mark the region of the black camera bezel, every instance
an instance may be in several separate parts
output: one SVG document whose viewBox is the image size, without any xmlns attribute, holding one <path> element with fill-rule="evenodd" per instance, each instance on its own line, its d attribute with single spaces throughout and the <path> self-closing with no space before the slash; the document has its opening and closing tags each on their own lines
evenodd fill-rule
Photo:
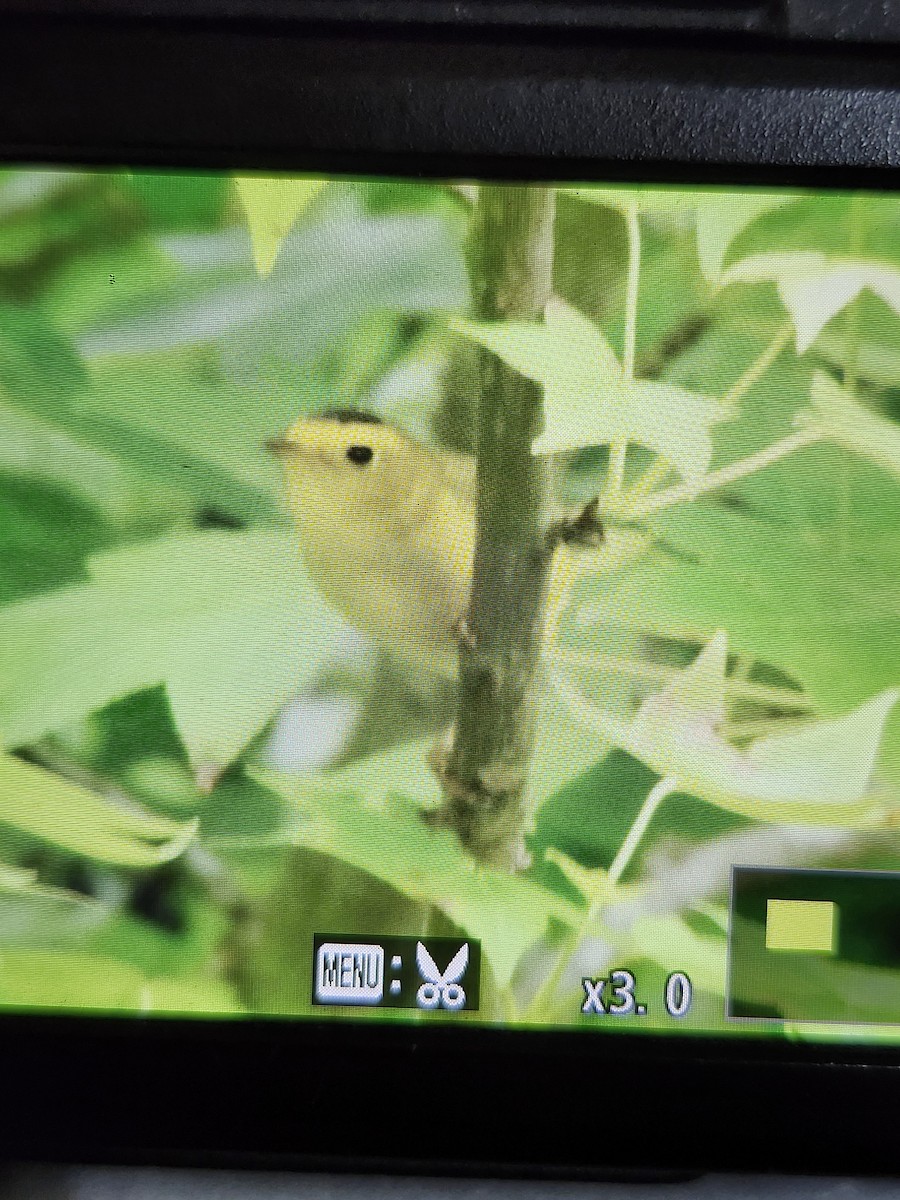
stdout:
<svg viewBox="0 0 900 1200">
<path fill-rule="evenodd" d="M 529 30 L 396 28 L 215 19 L 145 19 L 136 14 L 115 19 L 15 17 L 0 24 L 0 159 L 5 162 L 264 169 L 456 178 L 657 180 L 896 189 L 900 180 L 900 74 L 891 50 L 691 37 Z M 898 1169 L 894 1115 L 900 1095 L 900 1050 L 870 1046 L 646 1035 L 274 1020 L 211 1021 L 7 1014 L 0 1017 L 0 1060 L 4 1067 L 0 1152 L 8 1156 L 84 1161 L 287 1163 L 344 1168 L 564 1175 L 719 1169 L 885 1172 Z M 352 1078 L 368 1081 L 362 1097 L 346 1090 Z"/>
<path fill-rule="evenodd" d="M 6 1081 L 0 1152 L 8 1157 L 63 1161 L 227 1165 L 276 1165 L 312 1168 L 575 1177 L 717 1170 L 896 1173 L 895 1116 L 900 1077 L 898 1048 L 611 1032 L 512 1030 L 467 1026 L 275 1019 L 183 1019 L 5 1014 L 0 1020 L 0 1054 Z"/>
</svg>

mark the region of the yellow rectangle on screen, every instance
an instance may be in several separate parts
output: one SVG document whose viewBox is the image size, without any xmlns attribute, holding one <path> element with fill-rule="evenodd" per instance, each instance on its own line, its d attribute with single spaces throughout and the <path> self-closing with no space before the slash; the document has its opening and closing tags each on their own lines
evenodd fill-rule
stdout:
<svg viewBox="0 0 900 1200">
<path fill-rule="evenodd" d="M 807 953 L 834 954 L 837 948 L 837 907 L 833 901 L 768 899 L 767 904 L 765 945 L 767 949 Z"/>
</svg>

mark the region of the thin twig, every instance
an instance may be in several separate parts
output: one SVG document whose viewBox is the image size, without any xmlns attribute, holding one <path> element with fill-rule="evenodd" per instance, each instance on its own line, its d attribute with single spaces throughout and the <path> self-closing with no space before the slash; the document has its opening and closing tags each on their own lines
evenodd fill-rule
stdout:
<svg viewBox="0 0 900 1200">
<path fill-rule="evenodd" d="M 746 457 L 710 473 L 696 484 L 682 483 L 652 495 L 647 499 L 632 506 L 623 507 L 623 512 L 631 519 L 641 519 L 685 501 L 689 501 L 746 477 L 801 449 L 823 440 L 821 433 L 809 426 L 794 432 L 756 453 Z"/>
<path fill-rule="evenodd" d="M 629 205 L 625 211 L 628 247 L 623 348 L 623 377 L 626 384 L 634 379 L 637 324 L 637 312 L 641 258 L 641 237 L 640 224 L 636 205 Z M 627 438 L 611 443 L 608 476 L 605 492 L 605 502 L 614 502 L 621 493 L 624 484 L 628 446 Z"/>
<path fill-rule="evenodd" d="M 759 380 L 777 359 L 793 337 L 793 324 L 789 321 L 783 324 L 763 350 L 748 366 L 723 395 L 720 402 L 724 412 L 731 412 L 743 397 Z M 664 456 L 658 455 L 629 491 L 627 499 L 629 505 L 637 502 L 663 484 L 673 468 Z"/>
<path fill-rule="evenodd" d="M 625 212 L 628 240 L 628 256 L 625 303 L 625 320 L 623 354 L 623 371 L 625 378 L 629 381 L 634 378 L 637 325 L 637 314 L 641 257 L 641 237 L 640 224 L 636 205 L 629 205 Z"/>
<path fill-rule="evenodd" d="M 664 777 L 655 784 L 648 794 L 636 818 L 610 866 L 607 877 L 608 884 L 613 887 L 618 883 L 628 866 L 657 809 L 664 799 L 678 789 L 678 781 L 673 777 Z"/>
<path fill-rule="evenodd" d="M 759 355 L 727 390 L 721 398 L 722 407 L 726 410 L 732 410 L 744 396 L 760 379 L 773 364 L 790 342 L 794 334 L 792 322 L 787 321 L 779 329 L 771 340 Z"/>
<path fill-rule="evenodd" d="M 614 887 L 618 883 L 656 811 L 665 798 L 677 789 L 677 780 L 667 777 L 658 781 L 648 794 L 636 819 L 607 872 L 597 871 L 598 887 L 595 895 L 585 898 L 589 901 L 577 926 L 570 930 L 551 970 L 528 1006 L 526 1015 L 533 1017 L 543 1015 L 546 1009 L 552 1006 L 558 988 L 573 955 L 598 918 Z"/>
</svg>

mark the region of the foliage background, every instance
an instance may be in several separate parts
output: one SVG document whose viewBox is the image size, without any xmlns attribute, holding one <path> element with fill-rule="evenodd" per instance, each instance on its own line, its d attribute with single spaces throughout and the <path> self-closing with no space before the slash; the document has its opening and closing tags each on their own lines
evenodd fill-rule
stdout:
<svg viewBox="0 0 900 1200">
<path fill-rule="evenodd" d="M 285 943 L 248 970 L 234 927 L 278 898 L 286 857 L 302 849 L 310 886 L 290 901 L 305 911 L 284 939 L 319 928 L 457 929 L 481 939 L 492 982 L 487 1019 L 577 1024 L 581 975 L 628 965 L 651 1001 L 643 1028 L 670 1027 L 659 1002 L 670 969 L 692 976 L 696 1003 L 678 1029 L 728 1030 L 723 1020 L 727 870 L 732 861 L 896 868 L 900 838 L 900 718 L 887 689 L 900 684 L 900 201 L 884 195 L 569 188 L 559 191 L 554 305 L 548 333 L 469 326 L 464 250 L 471 190 L 420 181 L 269 181 L 206 175 L 10 169 L 0 171 L 0 748 L 0 1004 L 133 1012 L 309 1012 L 300 953 Z M 604 493 L 611 532 L 605 552 L 577 584 L 557 635 L 564 686 L 546 691 L 533 773 L 532 868 L 511 878 L 474 866 L 449 835 L 428 829 L 418 814 L 438 796 L 423 759 L 431 740 L 432 683 L 401 677 L 331 611 L 305 578 L 265 442 L 304 410 L 367 406 L 423 438 L 466 447 L 471 426 L 473 341 L 544 382 L 548 423 L 540 449 L 569 452 L 572 494 Z M 794 437 L 799 417 L 811 443 L 717 489 L 703 486 L 709 473 Z M 764 748 L 763 793 L 742 792 L 755 742 L 797 733 L 780 755 L 801 782 L 785 789 Z M 640 705 L 680 680 L 691 723 L 629 725 Z M 696 722 L 737 755 L 728 771 L 694 735 Z M 652 496 L 687 484 L 699 494 L 653 509 Z M 651 812 L 647 793 L 669 776 L 678 782 Z M 620 851 L 636 819 L 650 822 L 624 860 Z M 872 1009 L 886 1039 L 897 1012 Z M 826 1036 L 825 1030 L 771 1026 L 791 1036 Z M 854 725 L 820 725 L 859 711 Z"/>
</svg>

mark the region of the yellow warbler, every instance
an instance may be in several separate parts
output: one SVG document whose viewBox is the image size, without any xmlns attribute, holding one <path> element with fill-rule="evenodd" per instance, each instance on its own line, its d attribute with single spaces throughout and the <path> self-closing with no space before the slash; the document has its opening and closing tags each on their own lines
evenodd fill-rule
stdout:
<svg viewBox="0 0 900 1200">
<path fill-rule="evenodd" d="M 301 548 L 307 567 L 322 592 L 348 620 L 405 661 L 448 677 L 457 673 L 459 628 L 468 608 L 475 538 L 475 463 L 473 457 L 424 446 L 396 428 L 366 414 L 338 411 L 323 416 L 299 418 L 283 436 L 268 445 L 284 462 L 289 506 L 299 531 Z M 548 595 L 547 625 L 553 626 L 572 574 L 570 557 L 563 546 L 555 555 Z"/>
</svg>

